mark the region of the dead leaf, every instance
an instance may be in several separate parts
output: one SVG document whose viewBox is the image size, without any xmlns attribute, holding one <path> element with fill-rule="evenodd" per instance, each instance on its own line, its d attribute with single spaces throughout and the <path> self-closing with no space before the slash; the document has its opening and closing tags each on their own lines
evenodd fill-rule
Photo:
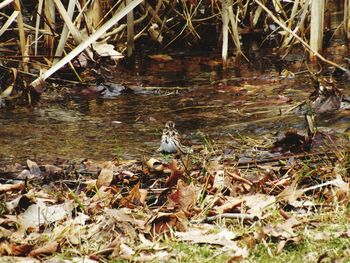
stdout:
<svg viewBox="0 0 350 263">
<path fill-rule="evenodd" d="M 171 61 L 174 59 L 170 56 L 165 54 L 157 54 L 155 55 L 149 55 L 149 57 L 153 60 L 157 61 L 158 62 L 166 62 Z"/>
<path fill-rule="evenodd" d="M 25 229 L 32 228 L 36 229 L 42 224 L 49 224 L 63 219 L 67 217 L 70 217 L 73 209 L 73 204 L 71 201 L 67 201 L 64 203 L 56 205 L 48 206 L 46 204 L 42 199 L 38 199 L 36 204 L 29 206 L 26 211 L 18 216 L 18 220 L 20 227 Z"/>
<path fill-rule="evenodd" d="M 235 241 L 231 241 L 236 237 L 236 234 L 226 229 L 221 230 L 217 233 L 211 233 L 212 229 L 210 227 L 208 232 L 208 228 L 203 227 L 194 228 L 186 232 L 174 232 L 175 236 L 181 241 L 189 241 L 192 243 L 206 244 L 219 245 L 226 247 L 234 251 L 235 255 L 233 256 L 241 256 L 245 258 L 248 256 L 248 252 L 247 248 L 240 248 Z"/>
<path fill-rule="evenodd" d="M 12 245 L 12 255 L 17 256 L 23 256 L 27 255 L 31 250 L 32 252 L 33 245 L 25 244 L 21 245 Z"/>
<path fill-rule="evenodd" d="M 34 162 L 28 159 L 27 161 L 27 165 L 29 169 L 31 175 L 36 177 L 41 175 L 41 171 L 38 165 Z"/>
<path fill-rule="evenodd" d="M 222 202 L 223 203 L 219 206 L 215 206 L 214 209 L 215 213 L 218 214 L 233 212 L 231 211 L 235 208 L 236 208 L 242 204 L 243 200 L 241 197 L 236 197 L 226 196 Z"/>
<path fill-rule="evenodd" d="M 263 228 L 263 233 L 268 236 L 286 239 L 292 238 L 297 236 L 296 235 L 293 229 L 294 227 L 300 224 L 300 223 L 295 217 L 291 217 L 283 222 L 276 225 L 277 226 L 268 225 Z"/>
<path fill-rule="evenodd" d="M 146 163 L 147 167 L 152 170 L 159 172 L 163 171 L 163 167 L 162 162 L 157 159 L 153 158 L 150 158 Z"/>
<path fill-rule="evenodd" d="M 188 223 L 186 214 L 182 211 L 179 212 L 174 214 L 172 213 L 159 213 L 153 220 L 149 220 L 152 222 L 152 229 L 151 233 L 154 234 L 168 233 L 171 229 L 175 229 L 179 231 L 185 231 L 186 229 L 187 221 Z"/>
<path fill-rule="evenodd" d="M 188 185 L 181 180 L 179 180 L 177 184 L 177 188 L 174 193 L 170 194 L 169 197 L 169 203 L 168 208 L 170 205 L 170 207 L 174 206 L 175 207 L 179 210 L 186 211 L 190 211 L 195 205 L 199 197 L 200 189 L 192 184 Z"/>
<path fill-rule="evenodd" d="M 128 196 L 125 197 L 120 200 L 119 205 L 122 207 L 134 208 L 137 206 L 143 205 L 141 201 L 140 184 L 140 182 L 138 182 L 132 189 L 129 193 Z"/>
<path fill-rule="evenodd" d="M 25 187 L 25 186 L 24 182 L 19 182 L 21 183 L 9 184 L 0 184 L 0 192 L 6 192 L 15 190 L 19 190 L 22 191 Z"/>
<path fill-rule="evenodd" d="M 63 171 L 63 169 L 57 166 L 53 165 L 46 164 L 48 165 L 44 165 L 45 169 L 45 170 L 49 176 L 55 175 L 57 174 L 61 174 Z"/>
<path fill-rule="evenodd" d="M 135 255 L 135 251 L 130 247 L 124 243 L 120 245 L 120 249 L 119 256 L 124 259 L 128 260 L 132 260 L 133 258 L 134 253 Z"/>
<path fill-rule="evenodd" d="M 55 253 L 58 249 L 59 247 L 59 243 L 57 241 L 53 241 L 43 246 L 31 251 L 29 254 L 29 256 L 34 257 L 45 254 L 46 255 Z"/>
<path fill-rule="evenodd" d="M 170 175 L 166 182 L 164 186 L 167 187 L 171 187 L 177 184 L 179 180 L 183 178 L 183 174 L 184 172 L 182 169 L 178 168 L 177 163 L 175 159 L 172 159 L 168 167 L 170 170 Z"/>
<path fill-rule="evenodd" d="M 94 50 L 101 56 L 104 57 L 108 56 L 109 57 L 116 61 L 122 59 L 124 56 L 119 52 L 115 50 L 115 46 L 112 45 L 105 42 L 94 42 L 92 45 Z"/>
<path fill-rule="evenodd" d="M 107 161 L 104 167 L 101 171 L 98 177 L 96 184 L 99 189 L 102 186 L 110 186 L 111 183 L 113 179 L 113 166 L 114 166 L 112 162 L 110 160 L 108 163 Z"/>
<path fill-rule="evenodd" d="M 273 196 L 261 194 L 254 194 L 256 195 L 251 195 L 243 196 L 243 202 L 244 200 L 246 206 L 249 208 L 247 212 L 252 215 L 254 215 L 260 218 L 262 218 L 263 212 L 267 209 L 274 209 L 276 206 L 276 198 Z"/>
</svg>

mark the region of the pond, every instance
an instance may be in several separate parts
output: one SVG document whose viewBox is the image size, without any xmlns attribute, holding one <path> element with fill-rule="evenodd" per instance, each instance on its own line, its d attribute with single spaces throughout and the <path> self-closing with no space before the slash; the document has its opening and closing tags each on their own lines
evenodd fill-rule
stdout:
<svg viewBox="0 0 350 263">
<path fill-rule="evenodd" d="M 78 161 L 85 158 L 100 160 L 110 160 L 118 156 L 127 159 L 153 155 L 158 147 L 162 129 L 166 121 L 171 120 L 175 122 L 179 132 L 194 144 L 203 145 L 203 134 L 218 144 L 228 144 L 237 133 L 256 137 L 293 128 L 305 131 L 306 125 L 303 115 L 292 112 L 283 114 L 289 109 L 306 99 L 313 90 L 310 79 L 301 60 L 303 56 L 290 56 L 291 60 L 286 66 L 282 66 L 272 57 L 260 55 L 249 63 L 243 62 L 239 68 L 231 66 L 223 71 L 219 53 L 193 55 L 177 53 L 172 55 L 172 61 L 162 62 L 147 58 L 139 59 L 130 70 L 124 67 L 108 68 L 109 82 L 129 87 L 133 91 L 109 98 L 74 96 L 58 100 L 50 100 L 50 95 L 46 95 L 33 107 L 21 107 L 0 110 L 0 163 L 7 164 L 31 159 L 40 163 L 53 161 L 58 158 Z M 343 132 L 349 125 L 350 116 L 341 112 L 331 117 L 321 120 L 319 125 Z M 282 79 L 279 72 L 286 67 L 297 75 L 292 79 Z M 349 95 L 348 82 L 344 82 L 339 85 L 345 95 Z"/>
</svg>

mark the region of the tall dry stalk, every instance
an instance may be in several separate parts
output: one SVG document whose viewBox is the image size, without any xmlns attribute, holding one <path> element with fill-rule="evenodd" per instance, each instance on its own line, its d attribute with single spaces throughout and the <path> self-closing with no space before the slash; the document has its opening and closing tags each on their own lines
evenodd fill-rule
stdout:
<svg viewBox="0 0 350 263">
<path fill-rule="evenodd" d="M 42 14 L 43 0 L 39 0 L 38 3 L 37 13 L 36 20 L 35 34 L 34 47 L 35 45 L 34 51 L 35 57 L 37 54 L 38 43 L 39 31 L 41 18 Z"/>
<path fill-rule="evenodd" d="M 299 1 L 295 1 L 290 18 L 289 17 L 288 28 L 295 34 L 301 33 L 300 34 L 301 36 L 304 32 L 303 33 L 304 27 L 304 23 L 307 17 L 308 17 L 310 0 L 305 0 L 301 6 L 301 8 L 298 12 L 294 9 L 297 9 L 295 4 Z M 280 47 L 280 49 L 284 49 L 288 48 L 289 50 L 291 47 L 291 43 L 294 38 L 293 34 L 288 33 L 290 32 L 285 32 L 284 39 Z M 298 15 L 298 22 L 295 26 L 293 30 L 292 29 L 293 21 Z"/>
<path fill-rule="evenodd" d="M 132 10 L 137 6 L 142 3 L 143 0 L 134 0 L 126 6 L 117 13 L 109 20 L 104 24 L 95 32 L 82 42 L 62 59 L 41 75 L 30 84 L 34 88 L 42 84 L 44 81 L 58 70 L 71 61 L 75 57 L 78 55 L 98 39 L 103 35 L 113 26 L 117 23 L 124 17 Z"/>
<path fill-rule="evenodd" d="M 350 0 L 343 0 L 345 1 L 344 6 L 344 28 L 346 37 L 349 42 L 350 40 Z"/>
<path fill-rule="evenodd" d="M 59 61 L 59 57 L 62 56 L 64 48 L 70 32 L 68 27 L 67 24 L 65 24 L 61 33 L 61 36 L 58 43 L 55 54 L 55 58 L 53 64 L 55 64 Z M 70 0 L 68 6 L 67 12 L 70 20 L 72 20 L 75 7 L 77 0 Z"/>
<path fill-rule="evenodd" d="M 45 20 L 44 29 L 49 32 L 53 32 L 52 33 L 51 35 L 45 35 L 45 42 L 46 44 L 50 49 L 53 48 L 54 42 L 54 38 L 53 33 L 55 29 L 56 20 L 55 15 L 55 6 L 53 0 L 47 0 L 45 1 L 44 2 L 44 14 L 46 19 Z"/>
<path fill-rule="evenodd" d="M 21 11 L 21 5 L 19 0 L 15 0 L 13 4 L 14 5 L 14 9 L 19 12 L 17 16 L 17 23 L 19 32 L 19 36 L 20 44 L 21 54 L 24 60 L 24 58 L 26 47 L 26 39 L 25 35 L 23 17 Z"/>
<path fill-rule="evenodd" d="M 314 51 L 320 52 L 322 49 L 323 35 L 324 23 L 324 19 L 325 1 L 323 0 L 313 0 L 311 4 L 311 17 L 310 46 Z M 313 52 L 310 52 L 310 59 L 313 60 L 315 59 L 315 56 Z"/>
<path fill-rule="evenodd" d="M 229 17 L 228 15 L 230 6 L 229 4 L 229 0 L 222 0 L 222 15 L 221 13 L 222 19 L 222 32 L 223 36 L 222 51 L 222 58 L 224 66 L 226 66 L 227 62 L 228 50 L 228 41 L 229 25 L 228 27 L 229 21 Z"/>
<path fill-rule="evenodd" d="M 255 4 L 256 3 L 263 8 L 263 9 L 273 20 L 276 23 L 284 30 L 289 33 L 293 35 L 293 37 L 297 39 L 304 47 L 306 49 L 310 52 L 314 53 L 314 56 L 318 57 L 321 60 L 329 64 L 346 72 L 347 70 L 346 68 L 331 61 L 323 57 L 320 53 L 315 50 L 298 35 L 292 31 L 273 14 L 261 1 L 262 0 L 254 0 Z"/>
<path fill-rule="evenodd" d="M 132 9 L 127 15 L 127 56 L 130 57 L 132 56 L 134 47 L 134 14 Z M 132 0 L 127 0 L 127 4 L 131 3 Z"/>
</svg>

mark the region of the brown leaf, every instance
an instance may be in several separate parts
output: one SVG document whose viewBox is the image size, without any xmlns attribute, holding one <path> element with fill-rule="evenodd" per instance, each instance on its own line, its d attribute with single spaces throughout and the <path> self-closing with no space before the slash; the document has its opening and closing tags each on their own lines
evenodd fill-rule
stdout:
<svg viewBox="0 0 350 263">
<path fill-rule="evenodd" d="M 182 211 L 179 212 L 174 214 L 166 213 L 162 213 L 158 214 L 156 218 L 152 221 L 152 233 L 156 234 L 167 233 L 171 230 L 169 229 L 175 229 L 179 231 L 185 231 L 186 229 L 187 215 Z"/>
<path fill-rule="evenodd" d="M 21 183 L 11 184 L 0 184 L 0 192 L 4 192 L 16 190 L 22 190 L 26 187 L 25 186 L 24 182 L 19 182 Z"/>
<path fill-rule="evenodd" d="M 191 184 L 192 185 L 188 185 L 181 180 L 179 180 L 177 184 L 177 188 L 175 192 L 170 195 L 169 196 L 169 206 L 174 206 L 179 210 L 188 211 L 194 207 L 197 201 L 199 195 L 200 189 Z"/>
<path fill-rule="evenodd" d="M 178 180 L 183 179 L 183 173 L 184 171 L 178 168 L 176 160 L 173 159 L 170 163 L 169 166 L 169 168 L 171 172 L 170 176 L 165 183 L 164 187 L 171 187 L 177 184 Z"/>
<path fill-rule="evenodd" d="M 28 256 L 35 257 L 39 255 L 45 254 L 46 255 L 54 253 L 58 250 L 59 246 L 59 243 L 57 241 L 53 241 L 41 247 L 31 251 Z"/>
<path fill-rule="evenodd" d="M 61 174 L 63 171 L 63 169 L 57 166 L 53 165 L 46 164 L 48 165 L 44 165 L 45 169 L 45 170 L 48 174 L 49 175 Z"/>
<path fill-rule="evenodd" d="M 140 186 L 140 182 L 138 182 L 132 189 L 127 196 L 121 199 L 119 204 L 120 204 L 121 207 L 135 208 L 134 207 L 142 205 L 141 199 Z"/>
<path fill-rule="evenodd" d="M 217 214 L 228 213 L 228 212 L 232 212 L 233 209 L 238 207 L 238 206 L 242 204 L 243 200 L 241 197 L 235 197 L 227 196 L 223 202 L 224 203 L 219 206 L 215 206 L 214 209 Z"/>
<path fill-rule="evenodd" d="M 243 196 L 243 200 L 244 200 L 246 206 L 249 207 L 248 213 L 252 215 L 258 216 L 259 218 L 262 217 L 264 210 L 269 208 L 271 209 L 275 207 L 276 198 L 273 196 L 261 194 L 256 194 L 254 195 L 249 195 Z"/>
<path fill-rule="evenodd" d="M 170 56 L 165 54 L 157 54 L 155 55 L 149 55 L 149 57 L 153 60 L 157 61 L 158 62 L 166 62 L 171 61 L 174 59 Z"/>
<path fill-rule="evenodd" d="M 108 163 L 107 161 L 104 167 L 101 171 L 98 177 L 96 184 L 99 189 L 102 186 L 109 186 L 111 183 L 113 179 L 113 164 L 110 160 Z"/>
<path fill-rule="evenodd" d="M 33 245 L 25 244 L 23 245 L 12 245 L 12 255 L 17 256 L 23 256 L 27 255 L 31 250 L 32 252 Z"/>
<path fill-rule="evenodd" d="M 30 171 L 31 175 L 36 176 L 40 176 L 41 172 L 39 166 L 37 165 L 38 164 L 28 159 L 27 161 L 27 165 Z"/>
<path fill-rule="evenodd" d="M 268 235 L 268 236 L 286 239 L 295 237 L 296 235 L 293 230 L 294 227 L 300 224 L 300 223 L 296 218 L 292 217 L 282 222 L 284 223 L 280 223 L 275 226 L 269 225 L 265 226 L 263 229 L 264 234 Z"/>
</svg>

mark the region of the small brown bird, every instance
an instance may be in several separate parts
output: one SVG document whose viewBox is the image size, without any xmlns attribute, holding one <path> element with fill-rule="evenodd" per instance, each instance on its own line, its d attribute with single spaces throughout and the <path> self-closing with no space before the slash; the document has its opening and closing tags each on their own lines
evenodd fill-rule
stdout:
<svg viewBox="0 0 350 263">
<path fill-rule="evenodd" d="M 165 125 L 165 129 L 163 129 L 160 146 L 157 151 L 159 151 L 163 153 L 176 153 L 180 152 L 184 154 L 187 154 L 192 153 L 192 149 L 188 147 L 183 146 L 181 143 L 181 138 L 178 132 L 175 128 L 175 123 L 171 121 L 167 121 Z"/>
<path fill-rule="evenodd" d="M 311 106 L 315 113 L 331 113 L 336 111 L 340 109 L 341 104 L 342 100 L 342 95 L 340 91 L 336 88 L 333 80 L 324 78 L 321 80 L 317 80 L 315 83 L 315 90 L 310 96 Z"/>
</svg>

